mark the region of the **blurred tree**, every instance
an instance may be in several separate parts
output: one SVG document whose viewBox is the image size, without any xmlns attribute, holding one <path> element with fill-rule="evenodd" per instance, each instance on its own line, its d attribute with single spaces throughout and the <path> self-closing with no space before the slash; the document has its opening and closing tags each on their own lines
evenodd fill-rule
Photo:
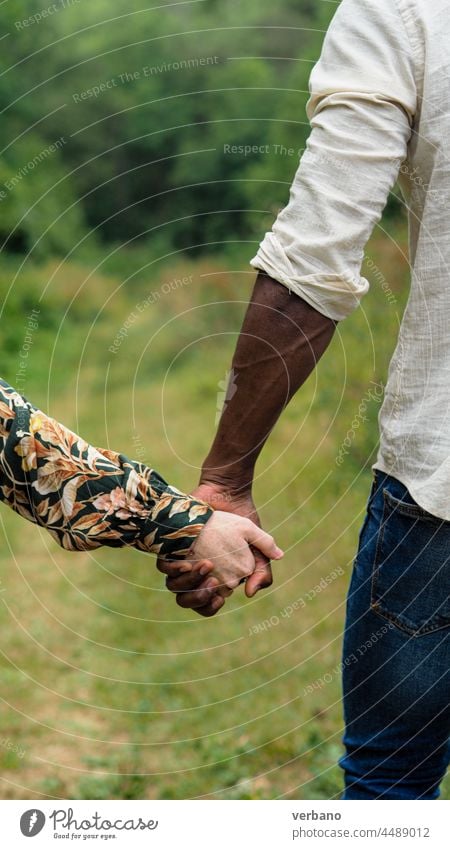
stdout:
<svg viewBox="0 0 450 849">
<path fill-rule="evenodd" d="M 274 7 L 250 0 L 236 8 L 235 2 L 201 0 L 143 9 L 130 0 L 78 2 L 39 19 L 42 9 L 39 0 L 27 3 L 28 26 L 23 26 L 23 4 L 13 0 L 0 6 L 0 24 L 5 35 L 0 61 L 0 97 L 5 141 L 0 167 L 1 186 L 19 173 L 21 178 L 1 202 L 0 234 L 9 250 L 33 249 L 38 254 L 65 252 L 82 236 L 86 224 L 105 242 L 145 239 L 159 250 L 200 249 L 207 243 L 257 238 L 285 199 L 308 131 L 304 109 L 310 70 L 320 51 L 322 36 L 332 12 L 331 4 L 282 0 Z M 65 142 L 50 155 L 44 151 L 62 137 Z M 281 145 L 296 152 L 289 156 L 279 152 Z M 41 157 L 37 166 L 27 167 L 34 158 Z"/>
</svg>

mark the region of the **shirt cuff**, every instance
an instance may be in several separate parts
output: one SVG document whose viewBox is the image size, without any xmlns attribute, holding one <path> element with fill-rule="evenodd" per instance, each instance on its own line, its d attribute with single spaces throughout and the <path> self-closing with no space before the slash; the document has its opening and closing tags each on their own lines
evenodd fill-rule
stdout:
<svg viewBox="0 0 450 849">
<path fill-rule="evenodd" d="M 311 273 L 305 257 L 304 267 L 300 268 L 292 263 L 274 232 L 268 232 L 261 243 L 257 255 L 249 262 L 254 268 L 264 272 L 304 300 L 323 315 L 335 321 L 342 320 L 351 314 L 358 306 L 362 298 L 369 291 L 369 283 L 365 278 L 351 274 L 339 273 L 335 274 L 323 272 Z"/>
<path fill-rule="evenodd" d="M 202 501 L 184 494 L 172 486 L 169 486 L 153 471 L 153 480 L 149 497 L 153 501 L 156 475 L 164 486 L 148 517 L 143 523 L 142 529 L 137 536 L 134 545 L 138 550 L 151 551 L 167 559 L 183 559 L 188 555 L 190 550 L 204 526 L 211 517 L 214 511 L 209 505 Z"/>
</svg>

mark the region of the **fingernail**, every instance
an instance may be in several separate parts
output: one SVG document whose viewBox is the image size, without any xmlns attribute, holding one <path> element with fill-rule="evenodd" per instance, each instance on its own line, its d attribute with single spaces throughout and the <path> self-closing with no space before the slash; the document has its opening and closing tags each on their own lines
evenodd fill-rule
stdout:
<svg viewBox="0 0 450 849">
<path fill-rule="evenodd" d="M 211 569 L 212 568 L 208 565 L 210 564 L 206 564 L 199 569 L 199 574 L 201 575 L 205 575 L 209 573 Z"/>
<path fill-rule="evenodd" d="M 186 573 L 192 571 L 192 564 L 188 563 L 179 567 L 179 571 L 182 573 Z"/>
<path fill-rule="evenodd" d="M 278 547 L 276 547 L 276 557 L 280 557 L 280 558 L 284 556 L 284 551 Z"/>
<path fill-rule="evenodd" d="M 216 579 L 211 579 L 205 582 L 205 588 L 211 590 L 216 589 L 217 585 L 217 582 L 214 580 Z"/>
</svg>

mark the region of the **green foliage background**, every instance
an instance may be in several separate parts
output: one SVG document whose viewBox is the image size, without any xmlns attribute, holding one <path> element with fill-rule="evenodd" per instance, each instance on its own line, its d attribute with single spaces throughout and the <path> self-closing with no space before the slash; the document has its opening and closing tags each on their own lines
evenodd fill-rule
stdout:
<svg viewBox="0 0 450 849">
<path fill-rule="evenodd" d="M 0 5 L 0 349 L 3 377 L 15 384 L 29 312 L 39 310 L 26 370 L 26 395 L 95 444 L 113 447 L 156 466 L 172 483 L 189 490 L 214 432 L 219 382 L 225 377 L 254 276 L 247 262 L 284 202 L 308 133 L 305 112 L 309 75 L 335 4 L 308 0 L 281 0 L 276 4 L 203 0 L 142 9 L 135 1 L 79 0 L 25 27 L 22 2 L 11 0 Z M 1 741 L 2 795 L 7 798 L 338 798 L 343 784 L 337 764 L 342 730 L 339 675 L 305 696 L 307 688 L 339 665 L 345 596 L 377 446 L 377 404 L 371 402 L 342 467 L 335 464 L 339 450 L 372 383 L 384 384 L 408 290 L 406 231 L 400 203 L 394 194 L 370 245 L 372 288 L 359 312 L 341 326 L 321 365 L 283 415 L 260 459 L 255 495 L 265 523 L 287 551 L 272 589 L 248 603 L 236 593 L 218 618 L 209 622 L 176 609 L 151 559 L 134 552 L 100 551 L 93 556 L 63 553 L 41 531 L 1 509 Z M 324 592 L 313 593 L 306 609 L 284 618 L 279 613 L 340 567 L 342 572 Z M 269 153 L 226 154 L 223 145 L 269 145 Z M 126 321 L 130 330 L 115 354 L 109 349 Z M 25 5 L 28 20 L 44 8 L 33 0 Z M 104 84 L 97 97 L 80 95 Z M 276 144 L 295 153 L 274 153 Z M 191 67 L 167 68 L 191 60 Z M 267 626 L 274 614 L 281 622 Z"/>
<path fill-rule="evenodd" d="M 206 1 L 167 4 L 166 8 L 147 9 L 119 0 L 115 4 L 81 1 L 24 27 L 22 3 L 12 0 L 0 6 L 0 32 L 10 34 L 2 42 L 0 57 L 0 108 L 4 117 L 2 131 L 7 147 L 2 160 L 1 183 L 13 177 L 29 159 L 63 136 L 67 143 L 9 197 L 2 207 L 2 234 L 7 237 L 14 230 L 10 243 L 40 256 L 73 247 L 82 227 L 96 228 L 94 236 L 102 242 L 153 237 L 154 244 L 174 248 L 200 246 L 206 241 L 240 238 L 261 233 L 261 215 L 246 210 L 257 209 L 272 215 L 277 204 L 285 202 L 293 164 L 280 157 L 225 156 L 223 144 L 280 144 L 300 150 L 307 136 L 304 111 L 309 73 L 331 12 L 330 4 L 281 1 L 274 9 L 254 0 L 240 5 L 237 17 L 235 3 Z M 43 11 L 39 0 L 31 0 L 25 9 L 29 20 Z M 85 95 L 95 87 L 104 87 L 96 96 Z"/>
</svg>

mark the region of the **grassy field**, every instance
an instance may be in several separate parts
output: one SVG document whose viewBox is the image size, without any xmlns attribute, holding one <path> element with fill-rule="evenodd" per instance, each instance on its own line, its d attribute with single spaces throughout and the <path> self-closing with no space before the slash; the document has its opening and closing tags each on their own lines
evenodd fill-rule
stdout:
<svg viewBox="0 0 450 849">
<path fill-rule="evenodd" d="M 341 325 L 320 367 L 282 417 L 259 463 L 255 494 L 264 521 L 288 554 L 276 568 L 274 587 L 249 601 L 236 592 L 217 618 L 208 621 L 177 608 L 150 556 L 102 549 L 92 555 L 63 553 L 45 534 L 5 509 L 1 509 L 1 673 L 2 683 L 0 760 L 3 798 L 269 798 L 338 799 L 343 781 L 336 761 L 341 751 L 342 720 L 339 667 L 345 596 L 377 446 L 377 403 L 373 386 L 384 383 L 407 293 L 404 231 L 377 236 L 371 244 L 365 271 L 374 284 L 361 309 Z M 55 262 L 19 271 L 12 261 L 0 269 L 3 293 L 14 283 L 2 315 L 2 376 L 14 383 L 29 310 L 40 310 L 27 367 L 26 395 L 98 446 L 109 446 L 150 463 L 181 489 L 192 486 L 214 431 L 218 397 L 254 276 L 240 259 L 172 262 L 140 270 L 142 256 L 124 253 L 95 270 Z M 340 467 L 335 460 L 362 402 L 366 401 L 368 421 L 356 428 L 350 451 Z M 114 341 L 126 321 L 129 334 Z M 450 798 L 449 781 L 445 782 L 444 798 Z M 325 675 L 327 684 L 310 687 Z"/>
</svg>

